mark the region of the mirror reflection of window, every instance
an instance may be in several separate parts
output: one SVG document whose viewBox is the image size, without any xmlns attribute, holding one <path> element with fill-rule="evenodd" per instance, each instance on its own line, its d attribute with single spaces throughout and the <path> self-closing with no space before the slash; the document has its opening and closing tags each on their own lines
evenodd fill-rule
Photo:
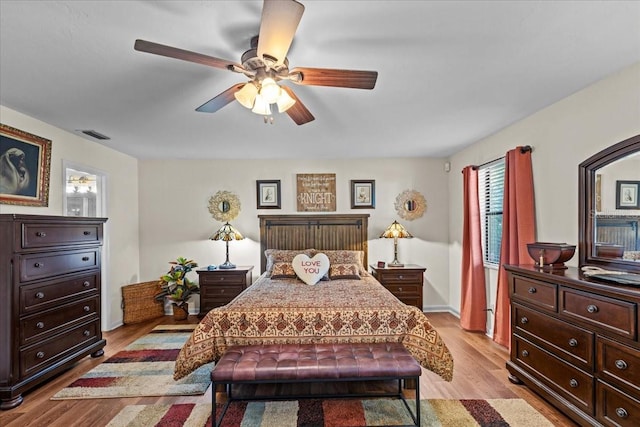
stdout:
<svg viewBox="0 0 640 427">
<path fill-rule="evenodd" d="M 89 217 L 99 217 L 104 216 L 103 212 L 104 208 L 102 203 L 104 188 L 104 176 L 95 172 L 85 170 L 81 167 L 65 167 L 65 172 L 64 213 L 66 216 Z"/>
</svg>

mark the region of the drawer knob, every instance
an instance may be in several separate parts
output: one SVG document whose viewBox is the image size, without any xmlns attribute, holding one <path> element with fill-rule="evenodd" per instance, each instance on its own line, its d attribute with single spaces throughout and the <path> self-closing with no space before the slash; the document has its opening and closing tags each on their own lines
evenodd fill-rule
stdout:
<svg viewBox="0 0 640 427">
<path fill-rule="evenodd" d="M 528 293 L 533 294 L 534 294 L 538 291 L 537 290 L 535 287 L 530 287 L 528 290 Z"/>
<path fill-rule="evenodd" d="M 37 292 L 35 295 L 36 298 L 39 299 L 43 299 L 45 296 L 46 295 L 42 292 Z"/>
<path fill-rule="evenodd" d="M 616 408 L 616 413 L 618 417 L 623 418 L 627 418 L 628 416 L 628 412 L 623 408 Z"/>
<path fill-rule="evenodd" d="M 599 309 L 596 305 L 592 304 L 591 304 L 587 306 L 587 311 L 592 314 L 595 313 L 596 313 L 600 310 Z"/>
<path fill-rule="evenodd" d="M 526 316 L 523 316 L 521 319 L 521 324 L 527 324 L 529 320 L 528 319 Z"/>
<path fill-rule="evenodd" d="M 404 277 L 403 275 L 399 275 L 398 278 L 399 279 L 401 280 L 405 278 Z"/>
<path fill-rule="evenodd" d="M 399 292 L 403 292 L 403 288 L 401 287 L 399 287 L 398 290 Z"/>
<path fill-rule="evenodd" d="M 224 277 L 220 277 L 220 281 L 224 281 L 226 279 Z"/>
<path fill-rule="evenodd" d="M 87 236 L 91 234 L 91 232 L 89 231 L 85 231 L 84 230 L 83 235 Z"/>
<path fill-rule="evenodd" d="M 84 280 L 83 285 L 85 288 L 90 287 L 90 283 L 89 281 L 85 281 Z"/>
<path fill-rule="evenodd" d="M 36 327 L 39 329 L 43 329 L 44 327 L 44 323 L 42 322 L 37 322 Z"/>
<path fill-rule="evenodd" d="M 91 310 L 90 306 L 84 306 L 83 309 L 85 312 L 89 312 Z"/>
<path fill-rule="evenodd" d="M 37 237 L 46 237 L 46 233 L 41 231 L 39 231 L 35 233 Z"/>
<path fill-rule="evenodd" d="M 225 292 L 225 289 L 221 289 L 220 292 L 222 294 L 226 293 Z"/>
<path fill-rule="evenodd" d="M 575 379 L 571 379 L 569 383 L 570 387 L 575 388 L 577 388 L 579 386 L 579 382 Z"/>
<path fill-rule="evenodd" d="M 578 346 L 578 342 L 575 338 L 571 338 L 568 343 L 570 347 L 576 347 Z"/>
<path fill-rule="evenodd" d="M 37 263 L 34 263 L 34 267 L 36 268 L 40 268 L 44 267 L 44 263 L 39 262 L 35 262 Z"/>
<path fill-rule="evenodd" d="M 523 350 L 522 352 L 522 356 L 524 357 L 528 357 L 529 356 L 529 352 L 527 350 Z"/>
<path fill-rule="evenodd" d="M 623 370 L 627 369 L 628 366 L 627 363 L 623 360 L 620 359 L 615 361 L 615 365 L 617 369 Z"/>
<path fill-rule="evenodd" d="M 89 334 L 91 334 L 89 330 L 85 330 L 83 333 L 84 336 L 87 337 L 91 335 Z"/>
<path fill-rule="evenodd" d="M 45 353 L 41 351 L 40 351 L 36 353 L 36 357 L 39 359 L 43 359 L 45 357 Z"/>
<path fill-rule="evenodd" d="M 84 256 L 83 258 L 82 256 L 82 261 L 89 261 L 90 258 L 88 256 Z"/>
</svg>

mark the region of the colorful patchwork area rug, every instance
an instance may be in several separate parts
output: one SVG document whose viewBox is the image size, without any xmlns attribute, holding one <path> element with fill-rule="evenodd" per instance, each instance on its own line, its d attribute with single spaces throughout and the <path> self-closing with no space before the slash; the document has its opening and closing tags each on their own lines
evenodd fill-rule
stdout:
<svg viewBox="0 0 640 427">
<path fill-rule="evenodd" d="M 124 349 L 91 370 L 68 386 L 54 395 L 51 400 L 102 398 L 111 398 L 180 395 L 195 395 L 204 394 L 211 382 L 210 375 L 212 364 L 204 365 L 186 377 L 178 381 L 173 380 L 174 364 L 180 350 L 196 325 L 184 324 L 186 325 L 161 325 L 156 327 L 148 334 L 135 341 Z"/>
<path fill-rule="evenodd" d="M 363 400 L 353 399 L 307 399 L 295 401 L 273 401 L 235 402 L 231 404 L 223 420 L 222 427 L 346 427 L 410 425 L 414 424 L 401 400 L 380 398 Z M 454 400 L 434 400 L 421 400 L 421 426 L 464 427 L 468 426 L 497 427 L 550 427 L 554 425 L 522 399 Z M 109 422 L 108 427 L 166 427 L 173 426 L 196 427 L 211 427 L 211 404 L 156 404 L 154 405 L 131 405 L 124 408 Z M 413 411 L 415 403 L 408 401 Z"/>
</svg>

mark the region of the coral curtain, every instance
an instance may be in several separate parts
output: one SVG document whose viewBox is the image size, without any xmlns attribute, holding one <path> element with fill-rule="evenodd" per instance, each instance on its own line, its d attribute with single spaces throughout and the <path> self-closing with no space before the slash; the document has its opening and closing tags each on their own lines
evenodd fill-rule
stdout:
<svg viewBox="0 0 640 427">
<path fill-rule="evenodd" d="M 467 166 L 462 170 L 463 175 L 464 219 L 462 245 L 461 292 L 460 325 L 464 330 L 486 332 L 486 290 L 481 239 L 481 225 L 478 190 L 478 169 L 472 166 Z"/>
<path fill-rule="evenodd" d="M 511 331 L 509 285 L 504 265 L 524 263 L 530 260 L 527 249 L 527 243 L 535 242 L 535 215 L 533 177 L 530 147 L 516 147 L 516 149 L 508 151 L 505 157 L 505 175 L 503 209 L 503 218 L 499 273 L 498 277 L 493 340 L 497 343 L 506 347 L 510 346 Z"/>
</svg>

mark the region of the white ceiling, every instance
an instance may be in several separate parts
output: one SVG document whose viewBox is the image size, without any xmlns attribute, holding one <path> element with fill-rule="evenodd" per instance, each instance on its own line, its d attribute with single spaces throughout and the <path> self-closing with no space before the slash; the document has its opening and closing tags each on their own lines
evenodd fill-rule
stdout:
<svg viewBox="0 0 640 427">
<path fill-rule="evenodd" d="M 258 34 L 262 1 L 0 1 L 0 104 L 69 131 L 89 128 L 112 137 L 104 144 L 141 159 L 164 158 L 240 158 L 445 157 L 625 67 L 640 61 L 640 2 L 634 1 L 492 1 L 443 2 L 419 1 L 339 1 L 301 0 L 306 8 L 289 55 L 290 66 L 375 70 L 380 73 L 373 91 L 350 89 L 290 85 L 317 120 L 297 127 L 286 114 L 276 114 L 274 125 L 264 125 L 262 118 L 234 102 L 214 114 L 195 112 L 195 108 L 234 84 L 245 80 L 242 75 L 179 60 L 133 51 L 134 40 L 139 38 L 239 62 L 252 36 Z"/>
</svg>

